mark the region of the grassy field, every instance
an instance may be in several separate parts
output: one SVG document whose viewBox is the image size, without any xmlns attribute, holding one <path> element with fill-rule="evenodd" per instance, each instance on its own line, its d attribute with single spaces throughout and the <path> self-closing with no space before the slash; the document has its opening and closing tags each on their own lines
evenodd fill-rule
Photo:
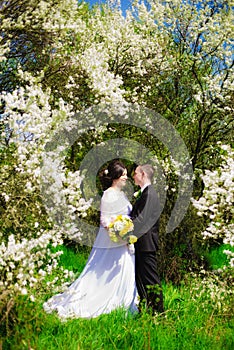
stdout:
<svg viewBox="0 0 234 350">
<path fill-rule="evenodd" d="M 213 288 L 210 284 L 206 285 L 203 294 L 201 290 L 202 280 L 197 281 L 192 277 L 183 282 L 179 287 L 168 283 L 163 285 L 166 311 L 163 316 L 151 316 L 144 312 L 139 316 L 128 314 L 123 310 L 117 310 L 108 315 L 103 315 L 97 318 L 88 320 L 82 319 L 76 319 L 62 322 L 54 315 L 46 315 L 42 308 L 42 303 L 33 303 L 22 297 L 18 299 L 5 327 L 1 327 L 1 336 L 0 349 L 7 350 L 79 350 L 92 349 L 97 350 L 128 349 L 139 350 L 143 349 L 162 350 L 234 350 L 234 325 L 232 311 L 232 296 L 221 292 L 220 302 L 212 299 L 207 291 Z M 77 273 L 82 270 L 87 258 L 87 252 L 76 254 L 71 250 L 66 249 L 61 263 L 66 267 L 73 267 Z M 219 253 L 218 249 L 216 253 L 212 252 L 211 262 L 217 264 Z"/>
</svg>

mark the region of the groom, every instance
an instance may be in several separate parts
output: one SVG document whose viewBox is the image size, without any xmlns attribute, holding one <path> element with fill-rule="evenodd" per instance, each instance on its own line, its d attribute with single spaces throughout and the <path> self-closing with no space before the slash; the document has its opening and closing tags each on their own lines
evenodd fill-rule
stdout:
<svg viewBox="0 0 234 350">
<path fill-rule="evenodd" d="M 147 164 L 137 166 L 133 176 L 135 184 L 141 187 L 141 194 L 133 207 L 131 215 L 134 223 L 134 234 L 139 238 L 135 244 L 135 264 L 136 284 L 139 296 L 140 296 L 140 306 L 144 301 L 146 304 L 146 308 L 152 312 L 158 312 L 160 313 L 164 311 L 163 301 L 163 297 L 160 279 L 158 274 L 156 258 L 156 252 L 158 249 L 158 234 L 159 226 L 160 204 L 157 194 L 152 184 L 151 184 L 154 172 L 153 167 Z"/>
</svg>

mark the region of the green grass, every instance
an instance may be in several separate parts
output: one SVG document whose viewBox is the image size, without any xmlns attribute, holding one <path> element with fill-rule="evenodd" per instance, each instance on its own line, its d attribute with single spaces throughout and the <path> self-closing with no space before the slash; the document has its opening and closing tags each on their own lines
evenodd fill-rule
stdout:
<svg viewBox="0 0 234 350">
<path fill-rule="evenodd" d="M 76 272 L 80 273 L 83 269 L 85 265 L 90 252 L 90 248 L 87 247 L 78 249 L 80 248 L 77 247 L 67 248 L 65 246 L 60 247 L 62 246 L 56 248 L 56 250 L 60 250 L 64 251 L 60 258 L 60 264 L 65 268 L 69 270 L 73 270 L 76 274 Z"/>
<path fill-rule="evenodd" d="M 191 288 L 197 284 L 188 280 L 179 286 L 175 286 L 171 284 L 163 284 L 166 313 L 162 316 L 151 316 L 144 312 L 139 316 L 134 317 L 123 310 L 117 310 L 108 315 L 103 315 L 97 318 L 88 320 L 84 319 L 77 319 L 61 322 L 54 314 L 50 315 L 43 312 L 42 303 L 31 303 L 23 297 L 19 298 L 9 318 L 9 331 L 8 336 L 2 328 L 2 350 L 84 350 L 88 349 L 99 350 L 110 350 L 114 349 L 123 350 L 210 350 L 234 350 L 234 325 L 232 315 L 231 299 L 227 297 L 224 302 L 227 307 L 225 312 L 208 303 L 204 308 L 202 298 L 194 298 L 194 292 Z M 77 252 L 65 249 L 62 261 L 64 267 L 75 266 L 76 271 L 81 271 L 86 261 L 88 252 Z"/>
<path fill-rule="evenodd" d="M 227 255 L 222 252 L 225 250 L 229 250 L 233 252 L 234 252 L 234 247 L 230 247 L 232 246 L 225 244 L 223 244 L 221 245 L 211 249 L 206 255 L 206 257 L 211 267 L 211 268 L 216 269 L 221 268 L 225 265 L 229 265 L 229 261 Z"/>
</svg>

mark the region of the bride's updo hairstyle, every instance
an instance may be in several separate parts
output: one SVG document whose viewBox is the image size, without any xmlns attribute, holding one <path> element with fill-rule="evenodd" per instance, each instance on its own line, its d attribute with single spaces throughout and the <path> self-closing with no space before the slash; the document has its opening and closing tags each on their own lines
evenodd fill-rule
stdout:
<svg viewBox="0 0 234 350">
<path fill-rule="evenodd" d="M 126 168 L 124 164 L 120 161 L 118 160 L 114 160 L 110 163 L 109 163 L 108 167 L 102 170 L 99 175 L 102 187 L 104 191 L 112 185 L 113 181 L 114 180 L 120 178 L 123 174 L 123 173 Z"/>
</svg>

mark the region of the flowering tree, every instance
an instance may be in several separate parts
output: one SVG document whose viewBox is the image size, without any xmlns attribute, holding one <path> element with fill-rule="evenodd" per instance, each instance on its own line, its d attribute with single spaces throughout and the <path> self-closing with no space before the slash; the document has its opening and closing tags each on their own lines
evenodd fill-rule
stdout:
<svg viewBox="0 0 234 350">
<path fill-rule="evenodd" d="M 61 250 L 53 254 L 48 246 L 55 247 L 62 244 L 64 237 L 79 239 L 81 233 L 74 230 L 71 224 L 64 227 L 55 224 L 48 216 L 45 205 L 41 197 L 41 163 L 45 145 L 53 134 L 53 130 L 71 113 L 69 107 L 60 100 L 53 110 L 50 102 L 51 98 L 50 91 L 43 91 L 33 78 L 22 73 L 25 80 L 25 85 L 12 93 L 3 93 L 1 97 L 4 104 L 4 114 L 2 114 L 2 120 L 5 125 L 5 131 L 3 136 L 7 139 L 10 133 L 9 146 L 2 149 L 2 163 L 0 175 L 2 185 L 1 202 L 3 208 L 2 212 L 0 237 L 2 242 L 0 247 L 1 257 L 1 273 L 0 290 L 6 289 L 13 293 L 20 292 L 25 295 L 28 290 L 34 289 L 58 267 L 58 258 L 61 254 Z M 78 172 L 72 173 L 61 167 L 60 178 L 55 174 L 54 185 L 50 190 L 50 194 L 58 193 L 63 194 L 64 203 L 59 203 L 60 207 L 65 205 L 67 209 L 64 220 L 69 223 L 74 211 L 80 216 L 85 216 L 90 203 L 82 199 L 80 185 L 82 178 Z M 54 174 L 52 165 L 47 163 L 46 170 L 53 179 Z M 70 276 L 66 270 L 64 276 Z M 52 282 L 57 282 L 57 276 Z M 64 277 L 60 276 L 63 282 Z M 62 162 L 62 158 L 57 160 Z"/>
<path fill-rule="evenodd" d="M 233 71 L 231 39 L 231 1 L 203 1 L 198 7 L 194 1 L 149 1 L 149 6 L 137 2 L 124 17 L 118 7 L 97 6 L 89 10 L 87 4 L 71 0 L 47 1 L 28 0 L 21 2 L 4 1 L 1 10 L 1 51 L 0 62 L 2 74 L 1 83 L 1 152 L 2 156 L 1 181 L 3 188 L 1 197 L 2 211 L 2 232 L 1 236 L 3 259 L 3 280 L 0 287 L 22 292 L 41 281 L 38 276 L 46 277 L 52 267 L 56 268 L 55 257 L 46 250 L 47 244 L 59 245 L 65 233 L 71 238 L 79 238 L 80 234 L 69 221 L 75 212 L 81 217 L 85 216 L 92 203 L 83 199 L 80 187 L 82 177 L 75 167 L 73 172 L 64 165 L 66 155 L 61 156 L 60 177 L 53 172 L 53 167 L 48 164 L 48 172 L 54 181 L 51 192 L 63 193 L 61 207 L 67 206 L 65 221 L 68 226 L 66 232 L 48 219 L 48 212 L 42 199 L 40 189 L 41 164 L 44 147 L 58 128 L 74 113 L 95 105 L 124 105 L 131 103 L 137 106 L 145 106 L 160 113 L 176 127 L 184 138 L 188 146 L 195 170 L 213 166 L 210 161 L 213 152 L 210 144 L 219 139 L 228 143 L 233 129 Z M 172 163 L 167 151 L 159 142 L 154 140 L 146 133 L 118 125 L 111 126 L 96 137 L 99 129 L 86 133 L 86 144 L 78 142 L 72 147 L 82 157 L 93 143 L 105 139 L 113 131 L 121 137 L 127 136 L 151 145 L 152 151 L 161 156 L 161 163 L 167 177 L 171 179 L 168 195 L 168 203 L 172 204 L 176 196 L 177 174 L 172 176 Z M 18 281 L 22 276 L 21 264 L 34 251 L 35 265 L 28 264 L 30 280 L 25 279 L 22 286 Z M 21 263 L 15 264 L 12 251 L 14 244 L 23 252 L 17 258 Z M 47 256 L 49 263 L 41 264 L 42 256 Z M 41 236 L 45 241 L 45 245 L 41 246 Z M 81 124 L 78 139 L 83 132 Z M 101 127 L 99 119 L 96 126 Z"/>
<path fill-rule="evenodd" d="M 217 240 L 221 239 L 224 244 L 229 244 L 232 248 L 234 245 L 234 223 L 233 216 L 234 212 L 233 208 L 234 190 L 234 151 L 230 146 L 222 145 L 220 147 L 223 161 L 217 169 L 213 171 L 206 170 L 202 177 L 204 185 L 203 195 L 197 200 L 193 200 L 193 204 L 198 211 L 197 215 L 206 217 L 209 223 L 205 230 L 202 233 L 204 240 L 210 239 Z M 230 265 L 234 267 L 234 252 L 229 250 L 224 251 L 230 258 Z"/>
</svg>

